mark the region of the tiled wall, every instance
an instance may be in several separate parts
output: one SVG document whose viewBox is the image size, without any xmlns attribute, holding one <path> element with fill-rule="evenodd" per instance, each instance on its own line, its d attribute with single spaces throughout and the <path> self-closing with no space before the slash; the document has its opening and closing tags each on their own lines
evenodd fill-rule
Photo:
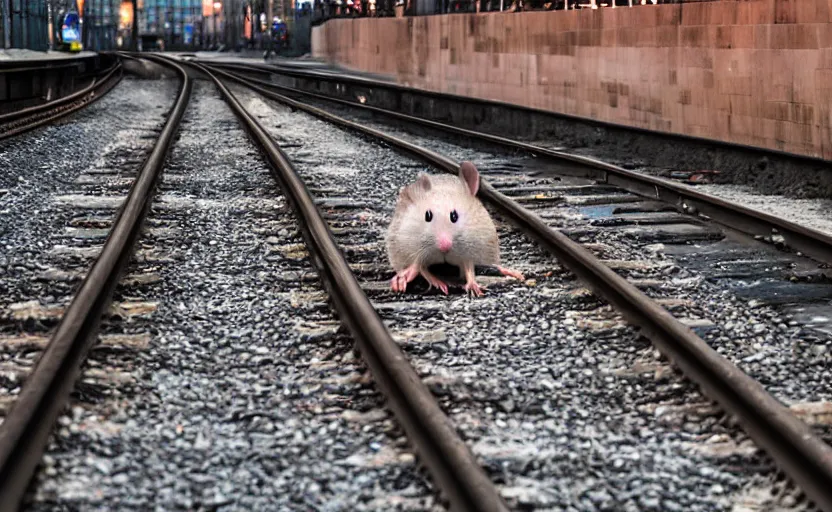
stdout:
<svg viewBox="0 0 832 512">
<path fill-rule="evenodd" d="M 331 20 L 313 30 L 313 54 L 353 69 L 397 76 L 399 83 L 434 90 L 504 101 L 633 126 L 718 139 L 832 159 L 832 141 L 830 137 L 832 90 L 832 0 L 724 0 L 720 1 L 572 11 L 470 14 L 400 18 Z"/>
</svg>

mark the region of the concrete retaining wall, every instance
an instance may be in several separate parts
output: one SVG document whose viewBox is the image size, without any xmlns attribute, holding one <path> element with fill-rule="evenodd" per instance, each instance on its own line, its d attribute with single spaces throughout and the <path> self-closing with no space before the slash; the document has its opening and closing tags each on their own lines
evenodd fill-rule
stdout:
<svg viewBox="0 0 832 512">
<path fill-rule="evenodd" d="M 13 60 L 0 60 L 0 114 L 44 103 L 72 93 L 89 85 L 98 73 L 114 64 L 116 57 L 110 54 L 100 54 L 89 52 L 77 55 L 67 54 L 47 55 L 39 59 L 37 55 L 26 54 L 24 58 Z"/>
<path fill-rule="evenodd" d="M 432 90 L 503 101 L 630 126 L 722 140 L 832 160 L 832 0 L 725 0 L 719 1 L 595 10 L 470 14 L 400 18 L 330 20 L 312 31 L 313 55 L 352 69 L 394 76 L 399 83 Z"/>
</svg>

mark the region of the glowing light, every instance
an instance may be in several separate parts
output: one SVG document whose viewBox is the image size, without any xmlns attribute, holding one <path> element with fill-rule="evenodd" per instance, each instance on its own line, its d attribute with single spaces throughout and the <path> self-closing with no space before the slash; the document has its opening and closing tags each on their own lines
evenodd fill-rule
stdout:
<svg viewBox="0 0 832 512">
<path fill-rule="evenodd" d="M 133 13 L 132 4 L 128 1 L 123 1 L 121 4 L 119 14 L 120 12 L 120 23 L 123 29 L 132 26 L 133 20 Z"/>
</svg>

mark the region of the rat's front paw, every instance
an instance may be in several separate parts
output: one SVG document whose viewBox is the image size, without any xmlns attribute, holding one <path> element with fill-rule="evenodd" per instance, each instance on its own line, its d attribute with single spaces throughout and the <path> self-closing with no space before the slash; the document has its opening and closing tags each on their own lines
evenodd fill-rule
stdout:
<svg viewBox="0 0 832 512">
<path fill-rule="evenodd" d="M 391 288 L 393 292 L 403 292 L 406 290 L 407 282 L 401 274 L 398 274 L 391 279 Z"/>
</svg>

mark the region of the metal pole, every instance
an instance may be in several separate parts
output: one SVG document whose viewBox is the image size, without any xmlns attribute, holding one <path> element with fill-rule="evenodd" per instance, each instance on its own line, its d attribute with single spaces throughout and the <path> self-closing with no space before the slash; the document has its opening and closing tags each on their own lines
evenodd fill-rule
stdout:
<svg viewBox="0 0 832 512">
<path fill-rule="evenodd" d="M 132 19 L 132 23 L 130 29 L 130 49 L 133 51 L 138 51 L 138 33 L 139 35 L 138 27 L 139 19 L 138 4 L 137 0 L 131 0 Z"/>
<path fill-rule="evenodd" d="M 11 0 L 3 0 L 2 7 L 3 14 L 3 18 L 2 22 L 3 24 L 4 48 L 10 48 L 11 44 L 10 24 Z"/>
<path fill-rule="evenodd" d="M 79 38 L 84 50 L 89 50 L 89 32 L 91 29 L 88 22 L 88 13 L 91 7 L 88 1 L 83 4 L 82 11 L 79 12 L 79 32 L 80 30 Z"/>
<path fill-rule="evenodd" d="M 40 32 L 40 46 L 48 51 L 52 49 L 51 44 L 51 38 L 49 37 L 51 32 L 51 17 L 50 0 L 46 0 L 41 3 L 41 11 L 42 17 L 40 25 L 41 27 Z"/>
<path fill-rule="evenodd" d="M 235 0 L 226 0 L 225 6 L 226 8 L 224 12 L 225 25 L 224 30 L 225 43 L 229 51 L 232 51 L 234 46 L 234 34 L 236 17 L 235 14 Z"/>
<path fill-rule="evenodd" d="M 46 6 L 47 38 L 47 45 L 48 51 L 52 51 L 54 49 L 53 44 L 53 36 L 54 30 L 53 21 L 52 0 L 46 0 Z"/>
<path fill-rule="evenodd" d="M 92 49 L 95 51 L 101 51 L 100 41 L 101 21 L 102 15 L 101 4 L 99 0 L 90 0 L 93 5 L 92 12 L 93 16 L 92 25 Z"/>
<path fill-rule="evenodd" d="M 273 0 L 267 0 L 267 20 L 266 34 L 267 38 L 266 45 L 266 52 L 264 57 L 267 58 L 270 56 L 273 48 L 272 44 L 273 38 L 272 30 L 273 16 Z"/>
<path fill-rule="evenodd" d="M 230 52 L 233 43 L 234 8 L 234 0 L 225 0 L 222 13 L 224 20 L 223 32 L 224 42 Z"/>
<path fill-rule="evenodd" d="M 95 9 L 94 0 L 87 0 L 85 7 L 85 16 L 86 36 L 85 47 L 90 50 L 94 50 L 95 14 L 94 7 Z"/>
<path fill-rule="evenodd" d="M 155 32 L 157 41 L 160 39 L 164 40 L 163 25 L 161 20 L 162 16 L 162 0 L 156 0 Z"/>
<path fill-rule="evenodd" d="M 30 46 L 28 25 L 29 23 L 29 6 L 27 2 L 24 2 L 21 7 L 21 24 L 20 22 L 22 38 L 22 43 L 21 47 L 24 48 L 31 49 Z"/>
<path fill-rule="evenodd" d="M 88 0 L 89 2 L 88 36 L 89 42 L 89 49 L 93 51 L 97 51 L 96 36 L 96 27 L 98 20 L 98 16 L 96 12 L 96 0 Z"/>
</svg>

